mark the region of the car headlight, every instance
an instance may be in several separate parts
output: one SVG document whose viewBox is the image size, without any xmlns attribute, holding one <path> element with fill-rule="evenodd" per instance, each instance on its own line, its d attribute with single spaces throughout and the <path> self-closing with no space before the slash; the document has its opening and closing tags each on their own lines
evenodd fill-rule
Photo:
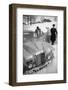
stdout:
<svg viewBox="0 0 68 90">
<path fill-rule="evenodd" d="M 47 59 L 49 60 L 53 58 L 54 56 L 52 52 L 52 51 L 48 54 Z"/>
<path fill-rule="evenodd" d="M 49 59 L 52 57 L 49 55 L 48 58 Z"/>
<path fill-rule="evenodd" d="M 30 70 L 32 68 L 32 64 L 29 64 L 28 67 Z"/>
</svg>

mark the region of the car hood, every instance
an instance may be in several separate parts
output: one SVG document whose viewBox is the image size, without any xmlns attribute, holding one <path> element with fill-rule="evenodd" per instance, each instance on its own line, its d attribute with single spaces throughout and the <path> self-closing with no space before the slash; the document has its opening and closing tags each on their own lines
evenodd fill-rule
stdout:
<svg viewBox="0 0 68 90">
<path fill-rule="evenodd" d="M 53 51 L 53 47 L 48 43 L 44 41 L 36 39 L 32 39 L 32 40 L 25 42 L 24 41 L 23 48 L 24 48 L 23 53 L 25 60 L 30 60 L 28 59 L 33 58 L 34 55 L 37 55 L 43 52 L 45 52 L 46 56 L 52 49 Z"/>
</svg>

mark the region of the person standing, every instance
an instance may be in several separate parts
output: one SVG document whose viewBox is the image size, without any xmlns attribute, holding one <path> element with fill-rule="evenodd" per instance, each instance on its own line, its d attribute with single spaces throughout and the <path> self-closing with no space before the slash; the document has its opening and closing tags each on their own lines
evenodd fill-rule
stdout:
<svg viewBox="0 0 68 90">
<path fill-rule="evenodd" d="M 57 31 L 55 27 L 55 24 L 53 24 L 53 28 L 51 28 L 51 42 L 53 46 L 56 40 L 57 35 Z"/>
<path fill-rule="evenodd" d="M 38 38 L 41 34 L 41 29 L 37 26 L 36 30 L 35 31 L 35 32 L 37 35 Z"/>
</svg>

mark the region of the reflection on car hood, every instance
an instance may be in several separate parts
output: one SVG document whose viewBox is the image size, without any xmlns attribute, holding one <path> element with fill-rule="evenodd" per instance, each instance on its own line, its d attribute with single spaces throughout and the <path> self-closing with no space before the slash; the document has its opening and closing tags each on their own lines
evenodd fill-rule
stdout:
<svg viewBox="0 0 68 90">
<path fill-rule="evenodd" d="M 24 42 L 23 47 L 24 48 L 23 53 L 25 59 L 28 59 L 33 58 L 34 55 L 37 55 L 43 52 L 47 53 L 45 54 L 47 55 L 52 49 L 53 51 L 53 47 L 48 43 L 44 41 L 37 39 L 34 39 L 30 40 L 26 42 Z"/>
</svg>

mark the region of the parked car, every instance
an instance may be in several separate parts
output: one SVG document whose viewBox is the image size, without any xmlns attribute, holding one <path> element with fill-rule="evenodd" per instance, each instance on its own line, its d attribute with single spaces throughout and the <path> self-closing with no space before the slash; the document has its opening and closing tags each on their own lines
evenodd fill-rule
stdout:
<svg viewBox="0 0 68 90">
<path fill-rule="evenodd" d="M 53 51 L 54 49 L 53 48 L 49 43 L 45 42 L 44 37 L 42 36 L 39 38 L 33 38 L 28 40 L 23 43 L 23 74 L 28 74 L 33 73 L 34 70 L 34 72 L 39 70 L 37 69 L 41 66 L 46 65 L 46 63 L 53 59 L 54 55 L 53 56 Z"/>
</svg>

